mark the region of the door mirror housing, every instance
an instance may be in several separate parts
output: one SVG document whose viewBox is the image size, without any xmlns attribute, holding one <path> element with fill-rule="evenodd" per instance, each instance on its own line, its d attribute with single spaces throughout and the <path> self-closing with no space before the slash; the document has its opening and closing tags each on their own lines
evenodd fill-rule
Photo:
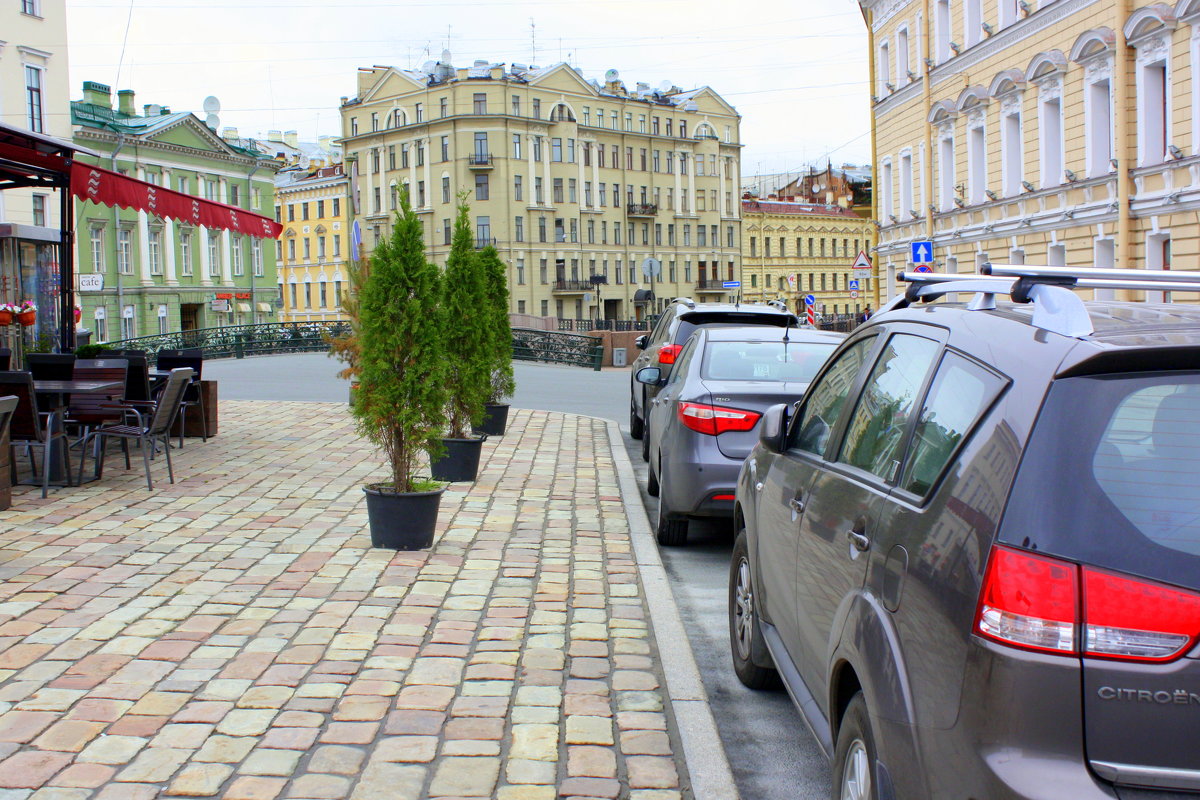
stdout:
<svg viewBox="0 0 1200 800">
<path fill-rule="evenodd" d="M 659 386 L 662 382 L 662 370 L 657 367 L 645 367 L 635 372 L 635 381 L 652 386 Z"/>
<path fill-rule="evenodd" d="M 760 442 L 764 448 L 773 453 L 781 453 L 786 447 L 787 425 L 790 407 L 786 404 L 777 404 L 770 407 L 764 414 L 760 424 Z"/>
<path fill-rule="evenodd" d="M 640 350 L 645 350 L 648 344 L 648 334 L 644 334 L 637 337 L 634 342 L 635 347 Z"/>
</svg>

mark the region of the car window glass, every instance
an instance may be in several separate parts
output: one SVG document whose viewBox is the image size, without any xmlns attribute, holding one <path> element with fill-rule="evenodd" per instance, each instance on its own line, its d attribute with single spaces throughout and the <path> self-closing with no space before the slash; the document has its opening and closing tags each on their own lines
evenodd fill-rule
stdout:
<svg viewBox="0 0 1200 800">
<path fill-rule="evenodd" d="M 694 338 L 684 346 L 677 361 L 673 367 L 667 385 L 673 385 L 681 381 L 686 373 L 697 349 L 696 339 Z"/>
<path fill-rule="evenodd" d="M 1144 536 L 1162 546 L 1192 554 L 1200 554 L 1200 386 L 1167 382 L 1130 393 L 1115 409 L 1092 459 L 1092 469 L 1096 482 L 1124 517 Z"/>
<path fill-rule="evenodd" d="M 651 332 L 650 337 L 650 342 L 659 342 L 665 340 L 670 323 L 673 316 L 669 310 L 660 316 Z"/>
<path fill-rule="evenodd" d="M 947 353 L 937 371 L 917 423 L 904 474 L 900 484 L 907 491 L 923 496 L 931 490 L 959 445 L 1004 387 L 1005 381 L 993 373 L 957 354 Z"/>
<path fill-rule="evenodd" d="M 794 342 L 733 342 L 724 341 L 709 343 L 701 375 L 705 378 L 715 380 L 777 381 L 810 382 L 835 346 L 835 343 Z"/>
<path fill-rule="evenodd" d="M 889 479 L 899 456 L 914 408 L 927 374 L 939 349 L 939 343 L 926 338 L 898 333 L 890 339 L 876 363 L 859 399 L 842 444 L 840 461 L 868 471 L 882 478 Z"/>
<path fill-rule="evenodd" d="M 838 357 L 836 361 L 808 392 L 805 404 L 791 431 L 791 447 L 822 456 L 830 435 L 848 395 L 865 360 L 875 342 L 875 337 L 867 337 L 852 345 Z"/>
</svg>

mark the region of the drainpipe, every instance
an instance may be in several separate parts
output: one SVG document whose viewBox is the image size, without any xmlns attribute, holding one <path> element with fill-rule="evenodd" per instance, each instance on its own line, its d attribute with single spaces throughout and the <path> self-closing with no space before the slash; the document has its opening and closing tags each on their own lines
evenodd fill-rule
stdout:
<svg viewBox="0 0 1200 800">
<path fill-rule="evenodd" d="M 1134 259 L 1132 249 L 1133 222 L 1130 202 L 1133 192 L 1132 170 L 1136 165 L 1136 132 L 1133 128 L 1134 113 L 1130 106 L 1136 99 L 1133 95 L 1130 77 L 1130 55 L 1124 32 L 1124 22 L 1130 14 L 1130 0 L 1117 0 L 1114 4 L 1117 16 L 1113 29 L 1115 34 L 1114 49 L 1114 97 L 1116 130 L 1114 140 L 1114 153 L 1117 159 L 1117 197 L 1118 207 L 1116 267 L 1132 268 Z M 1118 296 L 1124 300 L 1133 300 L 1133 291 L 1123 290 Z"/>
<path fill-rule="evenodd" d="M 250 301 L 251 313 L 250 319 L 251 325 L 255 323 L 257 312 L 257 307 L 255 291 L 255 267 L 252 256 L 251 261 L 251 267 L 249 279 L 250 287 Z M 255 173 L 259 170 L 261 163 L 256 157 L 254 164 L 247 176 L 247 189 L 245 202 L 248 209 L 254 213 L 258 213 L 250 206 L 252 195 L 252 179 Z"/>
<path fill-rule="evenodd" d="M 875 283 L 873 295 L 876 309 L 881 306 L 881 285 L 887 278 L 881 271 L 879 247 L 880 232 L 879 215 L 879 203 L 877 133 L 877 120 L 874 101 L 870 103 L 871 127 L 870 134 L 872 169 L 872 223 L 875 227 L 875 266 L 874 273 Z M 863 7 L 862 11 L 868 35 L 869 69 L 868 80 L 869 96 L 873 98 L 876 78 L 876 51 L 872 12 Z"/>
</svg>

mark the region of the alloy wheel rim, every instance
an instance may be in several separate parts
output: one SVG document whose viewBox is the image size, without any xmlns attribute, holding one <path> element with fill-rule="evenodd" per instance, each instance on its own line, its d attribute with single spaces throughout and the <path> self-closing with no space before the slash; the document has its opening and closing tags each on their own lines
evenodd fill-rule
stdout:
<svg viewBox="0 0 1200 800">
<path fill-rule="evenodd" d="M 851 744 L 847 753 L 842 778 L 841 800 L 868 800 L 871 796 L 871 783 L 869 759 L 864 742 L 860 739 L 855 739 Z"/>
<path fill-rule="evenodd" d="M 750 657 L 754 615 L 753 598 L 748 561 L 744 558 L 739 561 L 735 591 L 735 639 L 739 657 L 745 660 Z"/>
</svg>

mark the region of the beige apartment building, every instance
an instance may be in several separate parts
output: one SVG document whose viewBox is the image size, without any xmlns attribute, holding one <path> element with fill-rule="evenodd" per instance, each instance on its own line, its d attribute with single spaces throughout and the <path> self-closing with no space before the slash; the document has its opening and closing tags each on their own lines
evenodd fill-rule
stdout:
<svg viewBox="0 0 1200 800">
<path fill-rule="evenodd" d="M 868 305 L 874 306 L 875 281 L 870 278 L 858 279 L 858 289 L 854 288 L 852 268 L 860 252 L 869 252 L 875 243 L 875 223 L 842 206 L 809 203 L 772 197 L 764 200 L 750 198 L 742 199 L 744 299 L 754 301 L 785 300 L 790 309 L 802 314 L 806 309 L 802 297 L 813 294 L 817 312 L 827 316 L 862 313 Z"/>
<path fill-rule="evenodd" d="M 430 259 L 442 265 L 448 253 L 457 197 L 465 192 L 478 247 L 494 244 L 509 267 L 511 312 L 571 319 L 635 319 L 657 311 L 677 295 L 712 300 L 736 296 L 721 284 L 741 277 L 739 231 L 740 116 L 709 87 L 684 92 L 666 80 L 655 89 L 642 82 L 629 89 L 612 69 L 600 80 L 589 80 L 565 62 L 543 68 L 476 61 L 471 68 L 455 68 L 446 54 L 416 71 L 379 66 L 359 69 L 357 98 L 344 99 L 341 108 L 346 159 L 356 219 L 361 223 L 365 253 L 389 230 L 400 192 L 406 191 L 424 223 Z"/>
<path fill-rule="evenodd" d="M 859 0 L 871 38 L 875 160 L 875 211 L 880 224 L 878 265 L 889 295 L 896 291 L 894 273 L 907 267 L 911 241 L 932 240 L 938 270 L 973 273 L 984 262 L 1196 270 L 1200 229 L 1200 0 L 1167 3 L 1144 0 Z M 1159 300 L 1162 293 L 1130 292 L 1127 299 Z"/>
<path fill-rule="evenodd" d="M 347 179 L 341 163 L 309 169 L 294 167 L 277 173 L 275 184 L 275 219 L 283 225 L 283 231 L 276 243 L 280 322 L 318 322 L 345 319 L 341 304 L 342 295 L 348 288 L 348 265 L 351 251 L 348 206 Z"/>
</svg>

